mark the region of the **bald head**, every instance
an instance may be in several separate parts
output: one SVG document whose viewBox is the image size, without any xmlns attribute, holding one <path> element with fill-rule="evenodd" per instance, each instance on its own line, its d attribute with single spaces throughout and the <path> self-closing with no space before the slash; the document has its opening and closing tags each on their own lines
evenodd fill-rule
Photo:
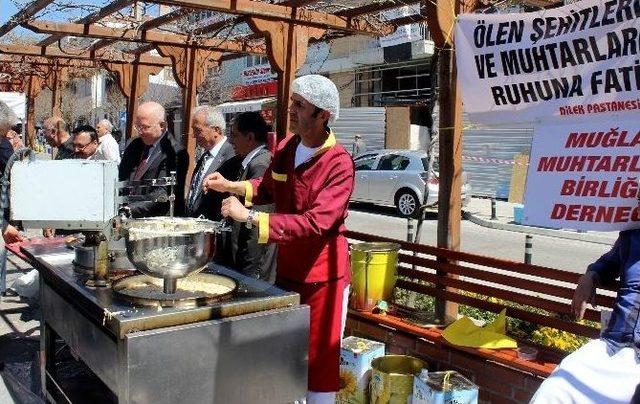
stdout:
<svg viewBox="0 0 640 404">
<path fill-rule="evenodd" d="M 63 143 L 70 137 L 67 126 L 66 122 L 59 116 L 54 116 L 48 118 L 44 120 L 43 124 L 43 128 L 45 139 L 52 147 L 59 147 Z"/>
<path fill-rule="evenodd" d="M 142 141 L 147 145 L 152 145 L 159 139 L 166 130 L 165 111 L 163 106 L 155 102 L 146 102 L 139 105 L 134 121 L 135 127 Z"/>
</svg>

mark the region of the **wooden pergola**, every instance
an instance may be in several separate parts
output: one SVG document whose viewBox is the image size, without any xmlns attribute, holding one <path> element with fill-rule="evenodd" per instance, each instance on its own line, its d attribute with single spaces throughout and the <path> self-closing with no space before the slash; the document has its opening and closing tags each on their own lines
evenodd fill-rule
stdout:
<svg viewBox="0 0 640 404">
<path fill-rule="evenodd" d="M 132 121 L 138 100 L 148 84 L 148 75 L 157 73 L 165 66 L 172 66 L 176 81 L 183 90 L 183 123 L 188 151 L 193 157 L 196 143 L 190 133 L 191 112 L 196 103 L 197 89 L 204 80 L 208 69 L 223 61 L 252 54 L 267 56 L 278 78 L 276 130 L 280 139 L 288 133 L 288 111 L 291 84 L 299 68 L 304 64 L 309 43 L 339 36 L 359 34 L 377 36 L 390 34 L 400 25 L 425 20 L 439 53 L 440 121 L 440 186 L 438 246 L 458 251 L 460 243 L 460 192 L 462 165 L 462 105 L 456 78 L 455 62 L 451 36 L 455 17 L 458 13 L 472 11 L 480 0 L 413 0 L 345 1 L 348 6 L 317 0 L 286 0 L 274 4 L 256 0 L 146 0 L 147 4 L 170 6 L 171 11 L 156 18 L 139 21 L 134 25 L 108 23 L 104 20 L 121 10 L 136 4 L 135 0 L 114 0 L 100 9 L 71 23 L 36 20 L 34 16 L 54 0 L 35 0 L 0 27 L 0 38 L 16 27 L 21 26 L 41 34 L 49 35 L 36 45 L 24 46 L 0 45 L 0 65 L 28 64 L 37 67 L 41 74 L 32 74 L 22 78 L 31 103 L 44 84 L 53 90 L 53 109 L 59 108 L 59 89 L 70 68 L 101 67 L 118 75 L 120 89 L 127 98 L 127 137 L 132 134 Z M 215 22 L 183 32 L 171 32 L 166 29 L 192 12 L 211 11 L 219 17 Z M 376 16 L 383 11 L 402 6 L 420 4 L 419 15 L 381 22 Z M 89 38 L 95 41 L 82 50 L 65 46 L 61 40 L 65 37 Z M 455 312 L 458 308 L 452 304 L 441 304 L 437 310 L 441 317 Z M 233 27 L 248 27 L 242 35 L 232 35 Z M 534 0 L 533 5 L 557 3 L 550 0 Z M 126 42 L 138 44 L 125 50 L 121 46 Z M 33 120 L 29 125 L 29 134 L 33 136 Z"/>
</svg>

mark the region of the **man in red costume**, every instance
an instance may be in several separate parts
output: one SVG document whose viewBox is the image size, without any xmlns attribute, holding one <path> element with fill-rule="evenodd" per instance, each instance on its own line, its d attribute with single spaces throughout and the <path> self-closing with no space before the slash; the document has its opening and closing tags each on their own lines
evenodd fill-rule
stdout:
<svg viewBox="0 0 640 404">
<path fill-rule="evenodd" d="M 343 147 L 338 144 L 329 126 L 339 115 L 339 96 L 335 84 L 323 76 L 309 75 L 296 79 L 292 84 L 291 107 L 289 113 L 293 135 L 280 142 L 269 167 L 262 178 L 239 182 L 228 181 L 218 173 L 210 174 L 202 184 L 205 189 L 231 193 L 244 198 L 244 205 L 234 196 L 225 199 L 222 206 L 222 215 L 251 226 L 258 226 L 259 243 L 275 243 L 279 244 L 276 273 L 276 286 L 300 293 L 302 303 L 310 306 L 309 373 L 307 403 L 333 403 L 339 387 L 339 357 L 350 275 L 348 244 L 344 236 L 348 202 L 354 186 L 354 169 L 351 157 Z M 257 212 L 247 209 L 253 204 L 275 203 L 275 213 Z"/>
</svg>

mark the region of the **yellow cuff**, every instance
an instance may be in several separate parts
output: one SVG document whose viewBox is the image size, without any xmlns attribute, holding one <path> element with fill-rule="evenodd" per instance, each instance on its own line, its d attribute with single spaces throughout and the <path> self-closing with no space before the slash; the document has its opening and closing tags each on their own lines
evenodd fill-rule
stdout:
<svg viewBox="0 0 640 404">
<path fill-rule="evenodd" d="M 287 180 L 287 174 L 282 174 L 272 171 L 272 178 L 276 181 L 282 182 L 286 182 Z"/>
<path fill-rule="evenodd" d="M 250 181 L 243 181 L 245 186 L 245 207 L 250 208 L 253 204 L 252 205 L 253 194 L 253 187 Z"/>
<path fill-rule="evenodd" d="M 264 212 L 258 212 L 258 243 L 263 244 L 267 243 L 269 238 L 269 214 Z"/>
</svg>

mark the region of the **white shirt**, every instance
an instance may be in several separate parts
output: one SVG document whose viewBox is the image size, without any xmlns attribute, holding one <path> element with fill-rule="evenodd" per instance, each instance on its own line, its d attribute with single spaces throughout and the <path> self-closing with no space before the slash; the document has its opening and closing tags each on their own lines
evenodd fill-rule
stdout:
<svg viewBox="0 0 640 404">
<path fill-rule="evenodd" d="M 97 156 L 92 159 L 99 160 L 108 160 L 117 162 L 119 164 L 121 159 L 120 156 L 120 149 L 118 144 L 114 137 L 109 133 L 99 138 L 99 146 L 93 156 Z"/>
<path fill-rule="evenodd" d="M 247 169 L 246 168 L 250 162 L 255 156 L 259 151 L 265 148 L 264 144 L 263 146 L 259 146 L 246 155 L 242 162 L 242 165 L 243 169 Z"/>
<path fill-rule="evenodd" d="M 226 136 L 212 148 L 209 150 L 210 156 L 209 158 L 204 161 L 202 170 L 204 171 L 202 172 L 207 172 L 211 164 L 219 152 L 223 145 L 226 141 L 227 140 Z"/>
<path fill-rule="evenodd" d="M 302 142 L 298 144 L 295 155 L 295 163 L 294 168 L 296 168 L 302 164 L 308 161 L 313 157 L 316 152 L 321 147 L 310 148 L 302 144 Z"/>
</svg>

